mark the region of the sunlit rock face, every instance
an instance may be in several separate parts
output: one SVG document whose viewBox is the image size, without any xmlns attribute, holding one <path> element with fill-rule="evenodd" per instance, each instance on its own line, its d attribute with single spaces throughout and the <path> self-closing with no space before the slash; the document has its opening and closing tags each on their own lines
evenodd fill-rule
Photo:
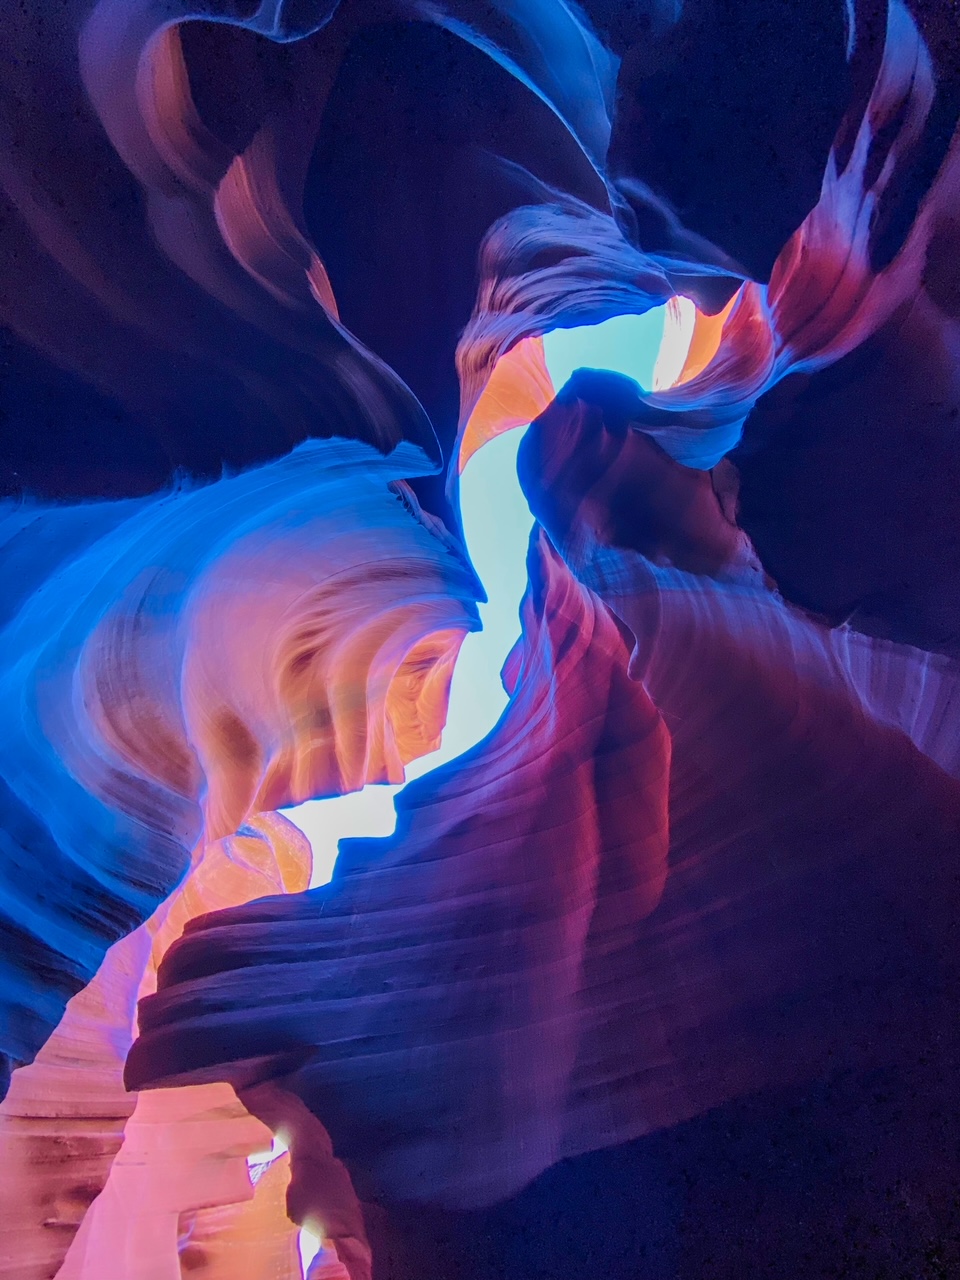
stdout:
<svg viewBox="0 0 960 1280">
<path fill-rule="evenodd" d="M 184 3 L 72 0 L 47 14 L 21 5 L 0 32 L 3 335 L 0 656 L 0 1084 L 0 1274 L 15 1280 L 204 1277 L 363 1280 L 600 1275 L 617 1280 L 957 1271 L 956 998 L 960 781 L 956 522 L 960 161 L 956 33 L 936 5 L 879 0 L 805 4 L 496 2 Z M 508 707 L 482 741 L 402 790 L 392 836 L 345 841 L 332 884 L 308 891 L 311 851 L 275 809 L 404 780 L 407 765 L 439 747 L 452 672 L 483 593 L 460 534 L 460 475 L 496 436 L 528 424 L 517 466 L 534 524 L 517 642 L 502 667 Z M 555 330 L 644 321 L 661 310 L 660 347 L 636 383 L 595 337 L 579 370 L 550 351 Z"/>
<path fill-rule="evenodd" d="M 140 1097 L 123 1090 L 123 1062 L 136 1031 L 136 998 L 154 989 L 157 962 L 191 917 L 259 893 L 299 892 L 309 883 L 311 850 L 299 830 L 275 813 L 254 818 L 241 835 L 196 849 L 191 870 L 176 897 L 158 910 L 145 925 L 112 947 L 93 981 L 71 1001 L 62 1020 L 33 1063 L 15 1072 L 9 1093 L 0 1106 L 0 1275 L 20 1280 L 54 1276 L 90 1280 L 111 1274 L 138 1276 L 179 1275 L 179 1255 L 189 1249 L 193 1275 L 230 1275 L 230 1253 L 241 1248 L 259 1250 L 261 1275 L 297 1276 L 296 1234 L 284 1211 L 284 1163 L 276 1164 L 255 1197 L 247 1174 L 246 1153 L 269 1148 L 272 1134 L 248 1114 L 225 1084 Z"/>
</svg>

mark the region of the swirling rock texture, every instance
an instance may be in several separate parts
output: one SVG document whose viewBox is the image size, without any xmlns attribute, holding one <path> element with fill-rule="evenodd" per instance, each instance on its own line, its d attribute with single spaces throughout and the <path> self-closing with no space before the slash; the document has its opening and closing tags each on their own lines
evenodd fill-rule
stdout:
<svg viewBox="0 0 960 1280">
<path fill-rule="evenodd" d="M 2 1266 L 11 1278 L 300 1276 L 296 1226 L 327 1240 L 308 1274 L 382 1280 L 446 1277 L 946 1276 L 960 1269 L 956 1119 L 960 779 L 956 538 L 960 26 L 950 4 L 872 0 L 761 4 L 375 0 L 258 3 L 71 0 L 47 12 L 20 6 L 3 28 L 3 449 L 0 803 L 0 1066 L 12 1081 L 2 1111 Z M 402 778 L 405 764 L 438 744 L 452 669 L 482 592 L 458 538 L 457 473 L 489 438 L 532 419 L 518 467 L 534 517 L 520 639 L 502 671 L 510 705 L 483 743 L 402 792 L 393 837 L 346 842 L 331 886 L 304 892 L 308 853 L 274 809 Z M 672 384 L 647 388 L 592 370 L 554 389 L 543 359 L 543 334 L 677 300 L 697 303 Z M 274 1132 L 290 1149 L 253 1183 L 247 1163 Z"/>
<path fill-rule="evenodd" d="M 175 492 L 157 501 L 76 507 L 10 506 L 3 515 L 8 568 L 25 597 L 3 633 L 7 727 L 3 748 L 2 918 L 10 940 L 2 958 L 2 1051 L 7 1062 L 28 1062 L 56 1024 L 67 998 L 93 976 L 109 944 L 147 917 L 184 874 L 193 844 L 233 834 L 251 814 L 314 796 L 355 790 L 372 781 L 400 781 L 404 763 L 434 747 L 444 720 L 447 684 L 459 643 L 476 621 L 474 577 L 463 555 L 434 519 L 424 515 L 398 474 L 424 464 L 419 450 L 403 445 L 387 459 L 366 444 L 334 440 L 308 443 L 278 462 L 213 486 Z"/>
<path fill-rule="evenodd" d="M 474 1210 L 509 1197 L 559 1160 L 670 1127 L 740 1096 L 852 1070 L 901 1070 L 929 1091 L 929 1056 L 946 1052 L 956 976 L 957 845 L 960 807 L 955 741 L 936 732 L 945 708 L 956 701 L 956 672 L 931 656 L 830 632 L 792 611 L 767 586 L 747 546 L 720 514 L 707 476 L 678 467 L 641 434 L 631 463 L 686 509 L 687 520 L 637 530 L 644 554 L 616 550 L 582 570 L 633 634 L 632 664 L 613 615 L 540 542 L 522 652 L 507 668 L 517 690 L 503 723 L 461 766 L 408 788 L 397 833 L 387 844 L 346 844 L 332 889 L 234 910 L 189 931 L 161 969 L 162 993 L 142 1007 L 143 1034 L 127 1064 L 134 1081 L 197 1079 L 225 1076 L 240 1087 L 275 1072 L 274 1088 L 300 1097 L 324 1120 L 362 1195 L 416 1222 L 420 1203 Z M 473 1218 L 462 1234 L 479 1249 L 480 1274 L 496 1274 Z M 281 1054 L 307 1058 L 293 1073 L 283 1072 Z M 267 978 L 275 999 L 265 1010 L 257 992 Z M 231 1061 L 221 1061 L 228 1025 Z M 550 715 L 526 710 L 530 698 Z"/>
</svg>

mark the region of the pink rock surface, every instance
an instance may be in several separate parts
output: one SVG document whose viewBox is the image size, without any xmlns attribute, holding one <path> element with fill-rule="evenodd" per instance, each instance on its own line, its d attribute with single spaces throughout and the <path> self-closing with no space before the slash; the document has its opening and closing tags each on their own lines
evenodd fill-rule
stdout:
<svg viewBox="0 0 960 1280">
<path fill-rule="evenodd" d="M 0 1275 L 15 1280 L 99 1280 L 107 1276 L 181 1277 L 177 1242 L 195 1244 L 192 1274 L 227 1277 L 239 1251 L 246 1255 L 251 1276 L 300 1280 L 296 1231 L 284 1212 L 285 1164 L 276 1165 L 259 1185 L 255 1205 L 245 1156 L 271 1146 L 271 1131 L 248 1114 L 227 1085 L 137 1097 L 123 1090 L 122 1064 L 135 1032 L 136 996 L 154 988 L 157 962 L 190 917 L 266 893 L 302 890 L 310 880 L 311 852 L 303 833 L 277 813 L 254 816 L 245 833 L 197 851 L 194 868 L 179 891 L 148 923 L 112 948 L 93 982 L 71 1001 L 60 1024 L 32 1065 L 17 1070 L 0 1109 Z"/>
<path fill-rule="evenodd" d="M 896 353 L 943 420 L 957 396 L 957 139 L 897 255 L 880 270 L 871 261 L 877 209 L 901 179 L 934 101 L 933 66 L 905 5 L 892 2 L 878 78 L 863 117 L 845 120 L 815 208 L 783 248 L 768 286 L 746 281 L 669 391 L 642 393 L 606 377 L 576 376 L 532 427 L 520 465 L 537 520 L 521 640 L 503 669 L 512 704 L 484 743 L 405 794 L 394 838 L 348 845 L 332 888 L 304 894 L 304 848 L 264 809 L 402 778 L 405 763 L 437 745 L 459 641 L 476 622 L 473 577 L 455 541 L 417 504 L 404 480 L 428 472 L 437 441 L 409 388 L 342 326 L 327 270 L 296 215 L 312 140 L 345 47 L 367 17 L 337 29 L 324 57 L 299 62 L 293 84 L 316 83 L 304 120 L 281 108 L 233 149 L 207 129 L 193 99 L 177 19 L 234 17 L 219 6 L 76 1 L 37 49 L 40 73 L 6 59 L 2 88 L 23 114 L 56 79 L 63 103 L 0 168 L 12 226 L 7 318 L 20 337 L 109 391 L 175 455 L 172 404 L 225 414 L 262 468 L 110 512 L 55 508 L 5 512 L 4 549 L 23 534 L 69 548 L 55 565 L 37 556 L 37 587 L 4 633 L 2 767 L 6 824 L 4 908 L 18 931 L 5 979 L 0 1067 L 30 1060 L 102 954 L 171 890 L 201 830 L 201 854 L 180 894 L 114 949 L 0 1108 L 0 1269 L 18 1280 L 206 1277 L 298 1277 L 294 1222 L 333 1240 L 310 1272 L 368 1280 L 372 1259 L 355 1183 L 371 1212 L 421 1205 L 473 1210 L 508 1198 L 557 1162 L 667 1128 L 757 1090 L 955 1052 L 960 801 L 956 664 L 921 651 L 826 626 L 784 603 L 736 521 L 736 476 L 726 458 L 755 407 L 787 374 L 816 375 L 859 349 Z M 459 348 L 463 428 L 457 454 L 546 404 L 537 334 L 644 308 L 684 287 L 700 299 L 710 266 L 640 253 L 606 210 L 560 195 L 503 217 L 484 243 L 479 302 Z M 465 35 L 553 107 L 593 165 L 603 164 L 613 64 L 563 4 L 546 24 L 508 21 L 513 5 L 489 6 L 501 44 L 465 27 L 469 6 L 410 3 L 399 11 Z M 40 178 L 49 149 L 107 157 L 128 196 L 98 217 L 79 165 Z M 285 4 L 246 25 L 274 38 L 313 33 L 334 13 L 322 3 L 293 31 Z M 276 1130 L 289 1134 L 291 1154 L 251 1187 L 246 1160 Z M 168 1089 L 130 1100 L 120 1081 L 137 995 L 147 995 L 127 1078 Z M 941 581 L 935 569 L 923 589 L 926 635 L 939 635 Z M 320 417 L 353 438 L 289 447 Z M 557 70 L 577 46 L 581 56 L 568 93 Z M 233 456 L 212 447 L 205 476 Z"/>
</svg>

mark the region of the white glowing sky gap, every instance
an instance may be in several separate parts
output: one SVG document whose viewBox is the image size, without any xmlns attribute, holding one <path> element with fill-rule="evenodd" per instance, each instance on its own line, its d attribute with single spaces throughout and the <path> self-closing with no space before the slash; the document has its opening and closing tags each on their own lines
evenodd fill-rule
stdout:
<svg viewBox="0 0 960 1280">
<path fill-rule="evenodd" d="M 460 479 L 460 503 L 466 544 L 490 600 L 479 608 L 484 629 L 465 638 L 452 682 L 448 717 L 440 750 L 408 765 L 407 780 L 418 777 L 471 748 L 493 728 L 507 702 L 499 671 L 519 632 L 518 609 L 526 584 L 525 560 L 532 519 L 516 475 L 516 457 L 523 427 L 496 437 L 471 457 Z M 684 299 L 639 316 L 618 316 L 599 325 L 557 330 L 544 336 L 545 360 L 555 388 L 559 389 L 578 367 L 601 368 L 623 373 L 648 388 L 676 380 L 689 347 L 694 315 L 693 304 Z M 401 787 L 380 785 L 341 797 L 305 803 L 285 812 L 311 840 L 314 863 L 312 887 L 329 882 L 341 838 L 391 835 L 395 826 L 394 797 Z"/>
<path fill-rule="evenodd" d="M 484 630 L 466 636 L 453 676 L 447 721 L 440 749 L 407 765 L 408 782 L 462 754 L 490 732 L 508 703 L 500 678 L 501 668 L 519 633 L 518 610 L 526 585 L 526 552 L 533 520 L 517 479 L 516 454 L 525 428 L 517 428 L 493 439 L 471 457 L 460 479 L 460 503 L 465 542 L 488 595 L 488 603 L 479 607 Z M 619 316 L 595 326 L 557 330 L 544 336 L 545 361 L 555 389 L 559 389 L 577 367 L 592 367 L 623 373 L 650 390 L 673 384 L 681 372 L 691 340 L 695 311 L 685 298 L 640 316 Z M 394 797 L 401 788 L 395 785 L 371 785 L 356 793 L 330 799 L 307 802 L 284 812 L 309 838 L 313 851 L 312 888 L 329 882 L 342 838 L 390 836 L 395 827 Z M 304 1274 L 323 1243 L 316 1231 L 304 1228 L 299 1235 Z"/>
</svg>

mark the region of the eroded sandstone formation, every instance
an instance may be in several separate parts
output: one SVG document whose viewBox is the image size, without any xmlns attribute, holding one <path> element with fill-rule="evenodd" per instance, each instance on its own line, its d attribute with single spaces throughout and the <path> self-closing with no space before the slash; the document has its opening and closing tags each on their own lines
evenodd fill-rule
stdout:
<svg viewBox="0 0 960 1280">
<path fill-rule="evenodd" d="M 958 511 L 960 87 L 956 22 L 927 0 L 760 4 L 357 0 L 257 3 L 72 0 L 42 14 L 20 5 L 0 34 L 3 343 L 0 669 L 0 1135 L 0 1273 L 12 1280 L 172 1280 L 184 1276 L 301 1280 L 298 1228 L 324 1242 L 307 1274 L 381 1280 L 587 1274 L 618 1280 L 839 1273 L 948 1275 L 956 1257 L 957 913 L 960 830 Z M 389 781 L 440 741 L 452 671 L 483 592 L 459 535 L 458 474 L 485 442 L 530 421 L 517 466 L 535 523 L 518 641 L 502 669 L 509 707 L 483 742 L 403 790 L 392 837 L 345 842 L 332 884 L 308 891 L 310 849 L 276 809 Z M 690 324 L 667 386 L 585 369 L 555 388 L 544 361 L 545 334 L 681 301 Z M 257 1162 L 277 1133 L 290 1153 Z"/>
</svg>

